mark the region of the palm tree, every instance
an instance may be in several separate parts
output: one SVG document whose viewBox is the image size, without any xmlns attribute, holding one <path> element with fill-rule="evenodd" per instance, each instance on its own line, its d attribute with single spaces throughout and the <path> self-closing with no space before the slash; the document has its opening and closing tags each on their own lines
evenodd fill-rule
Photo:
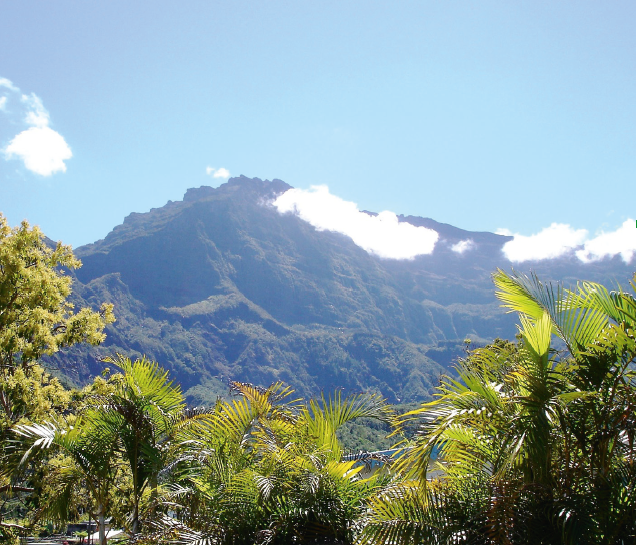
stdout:
<svg viewBox="0 0 637 545">
<path fill-rule="evenodd" d="M 572 291 L 559 286 L 555 289 L 542 285 L 536 278 L 517 275 L 508 276 L 499 270 L 495 277 L 499 297 L 508 309 L 519 313 L 523 322 L 535 327 L 541 320 L 550 324 L 551 331 L 566 344 L 568 357 L 563 359 L 557 369 L 566 386 L 564 395 L 565 409 L 561 412 L 559 454 L 555 465 L 556 481 L 556 498 L 567 497 L 569 501 L 554 501 L 562 526 L 567 533 L 587 535 L 597 543 L 611 543 L 635 539 L 635 332 L 635 296 L 620 290 L 610 292 L 599 284 L 582 282 Z M 631 286 L 634 294 L 635 284 L 634 277 Z"/>
<path fill-rule="evenodd" d="M 361 479 L 355 461 L 342 461 L 342 452 L 336 434 L 340 426 L 354 418 L 369 417 L 391 422 L 394 416 L 381 397 L 374 395 L 356 395 L 343 399 L 339 393 L 329 398 L 307 404 L 293 398 L 291 390 L 279 383 L 266 388 L 240 383 L 232 383 L 232 389 L 242 397 L 228 402 L 219 402 L 211 418 L 191 438 L 191 445 L 198 445 L 198 464 L 174 492 L 181 497 L 184 507 L 180 514 L 184 522 L 218 543 L 277 543 L 290 541 L 305 542 L 318 538 L 350 542 L 356 529 L 355 522 L 379 478 Z"/>
<path fill-rule="evenodd" d="M 64 482 L 57 502 L 48 506 L 49 512 L 57 512 L 63 520 L 66 506 L 64 498 L 68 498 L 77 475 L 82 475 L 96 503 L 100 525 L 100 540 L 104 532 L 103 520 L 108 508 L 109 492 L 114 483 L 118 458 L 121 454 L 129 469 L 132 482 L 132 507 L 130 531 L 134 536 L 140 532 L 140 502 L 149 486 L 152 490 L 153 500 L 157 500 L 158 476 L 162 470 L 179 458 L 179 450 L 183 446 L 181 436 L 195 424 L 208 418 L 205 411 L 190 411 L 186 409 L 181 390 L 168 381 L 167 373 L 155 363 L 145 358 L 133 361 L 122 356 L 105 360 L 118 366 L 124 372 L 111 378 L 109 388 L 104 392 L 91 395 L 91 407 L 76 421 L 74 426 L 60 425 L 54 422 L 18 427 L 18 433 L 29 448 L 21 460 L 22 465 L 38 451 L 55 446 L 68 454 L 74 462 L 57 476 Z"/>
<path fill-rule="evenodd" d="M 101 424 L 111 433 L 117 436 L 125 457 L 130 467 L 133 484 L 133 509 L 131 525 L 132 535 L 139 533 L 139 508 L 142 495 L 145 489 L 157 475 L 162 466 L 161 442 L 176 414 L 181 413 L 184 407 L 184 401 L 178 388 L 172 388 L 167 379 L 167 373 L 160 371 L 157 364 L 144 358 L 133 362 L 129 359 L 119 355 L 116 359 L 110 357 L 105 361 L 117 365 L 123 372 L 112 393 L 104 400 L 101 417 Z"/>
<path fill-rule="evenodd" d="M 118 443 L 130 468 L 133 484 L 133 511 L 131 515 L 131 534 L 136 535 L 140 530 L 140 502 L 146 490 L 151 487 L 152 500 L 157 500 L 158 475 L 179 457 L 179 451 L 182 446 L 182 436 L 196 424 L 209 418 L 208 412 L 187 410 L 181 389 L 168 380 L 168 372 L 160 368 L 158 364 L 144 357 L 133 361 L 119 354 L 116 358 L 105 358 L 105 362 L 114 364 L 124 372 L 116 381 L 114 391 L 105 398 L 101 408 L 100 423 L 108 433 L 116 435 Z"/>
<path fill-rule="evenodd" d="M 403 416 L 404 420 L 417 418 L 422 423 L 412 448 L 407 450 L 397 466 L 414 480 L 406 492 L 380 495 L 373 501 L 361 543 L 382 543 L 388 535 L 394 543 L 408 542 L 414 535 L 429 535 L 433 543 L 475 542 L 480 543 L 621 543 L 634 538 L 635 484 L 634 444 L 635 424 L 635 296 L 622 292 L 609 292 L 600 284 L 582 283 L 573 291 L 541 283 L 535 276 L 508 275 L 499 270 L 494 276 L 498 296 L 507 308 L 520 314 L 520 341 L 518 345 L 502 341 L 475 351 L 457 365 L 458 378 L 444 377 L 435 400 Z M 438 452 L 441 460 L 432 467 L 445 471 L 443 478 L 427 483 L 433 452 Z M 551 342 L 555 334 L 565 343 L 565 354 L 552 349 Z M 432 505 L 443 505 L 444 521 L 432 511 Z"/>
<path fill-rule="evenodd" d="M 76 421 L 74 426 L 61 425 L 55 422 L 19 426 L 16 431 L 21 439 L 21 446 L 26 448 L 20 460 L 20 465 L 24 465 L 40 451 L 55 447 L 68 456 L 72 463 L 63 468 L 64 483 L 63 492 L 55 498 L 53 504 L 46 506 L 49 512 L 57 513 L 60 520 L 66 520 L 69 506 L 68 501 L 73 485 L 82 478 L 96 506 L 100 545 L 106 545 L 105 518 L 109 508 L 109 499 L 116 472 L 115 457 L 117 437 L 106 431 L 100 420 L 100 412 L 92 410 Z"/>
</svg>

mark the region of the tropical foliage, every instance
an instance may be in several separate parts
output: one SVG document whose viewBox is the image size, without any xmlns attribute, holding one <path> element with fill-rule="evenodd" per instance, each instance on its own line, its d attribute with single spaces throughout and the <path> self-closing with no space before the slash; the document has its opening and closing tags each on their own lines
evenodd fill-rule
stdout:
<svg viewBox="0 0 637 545">
<path fill-rule="evenodd" d="M 11 533 L 17 526 L 3 521 L 3 513 L 22 508 L 16 500 L 17 495 L 36 491 L 33 485 L 33 478 L 21 471 L 11 471 L 14 462 L 9 463 L 10 455 L 6 450 L 18 426 L 55 417 L 68 409 L 70 395 L 57 380 L 48 375 L 36 362 L 42 355 L 55 353 L 61 348 L 80 343 L 99 344 L 104 338 L 103 331 L 106 325 L 114 321 L 111 304 L 102 305 L 98 312 L 85 307 L 75 312 L 69 301 L 71 277 L 63 271 L 81 267 L 69 246 L 49 244 L 37 227 L 31 228 L 26 221 L 12 230 L 0 213 L 0 456 L 3 462 L 0 466 L 0 499 L 4 508 L 0 511 L 0 536 Z"/>
<path fill-rule="evenodd" d="M 384 492 L 372 501 L 362 543 L 417 543 L 429 538 L 431 543 L 627 543 L 635 540 L 635 296 L 621 291 L 610 292 L 598 284 L 582 283 L 573 291 L 544 284 L 535 277 L 499 272 L 494 275 L 498 297 L 509 310 L 519 313 L 520 320 L 518 344 L 502 341 L 473 351 L 457 365 L 457 377 L 444 377 L 435 400 L 402 417 L 421 421 L 418 434 L 397 465 L 412 480 Z M 429 480 L 432 471 L 442 471 L 442 476 Z M 434 452 L 440 460 L 432 464 Z"/>
<path fill-rule="evenodd" d="M 68 515 L 67 506 L 77 496 L 76 483 L 84 483 L 100 524 L 100 543 L 105 542 L 104 518 L 111 513 L 111 492 L 122 469 L 132 483 L 130 509 L 126 527 L 133 536 L 144 530 L 143 538 L 154 542 L 177 535 L 184 539 L 207 539 L 215 543 L 266 543 L 305 542 L 319 537 L 338 541 L 352 542 L 366 501 L 384 480 L 379 474 L 363 479 L 359 474 L 363 468 L 355 459 L 344 461 L 336 432 L 344 424 L 357 418 L 374 418 L 391 424 L 395 417 L 382 398 L 374 394 L 343 397 L 339 394 L 306 404 L 291 398 L 293 391 L 279 383 L 265 389 L 242 383 L 231 384 L 240 398 L 218 404 L 212 410 L 186 410 L 180 390 L 168 382 L 166 373 L 149 360 L 131 361 L 121 357 L 115 360 L 124 373 L 110 377 L 108 395 L 97 395 L 72 424 L 58 421 L 20 426 L 14 448 L 20 455 L 18 465 L 23 465 L 44 449 L 54 448 L 64 456 L 57 456 L 53 476 L 58 486 L 38 514 L 63 521 Z"/>
<path fill-rule="evenodd" d="M 99 521 L 99 543 L 105 544 L 107 516 L 137 543 L 281 544 L 286 543 L 431 544 L 624 544 L 635 540 L 635 296 L 622 290 L 610 291 L 596 283 L 581 283 L 574 290 L 542 283 L 536 277 L 497 272 L 494 276 L 498 297 L 507 309 L 520 315 L 517 342 L 502 340 L 471 350 L 457 363 L 455 376 L 443 377 L 433 400 L 398 417 L 379 394 L 343 395 L 340 391 L 308 401 L 297 398 L 292 389 L 278 381 L 267 388 L 230 381 L 231 395 L 200 409 L 188 408 L 183 392 L 156 362 L 117 355 L 104 361 L 113 368 L 81 390 L 67 390 L 38 366 L 32 356 L 7 348 L 0 393 L 2 407 L 0 492 L 11 498 L 24 526 L 32 527 L 44 521 L 60 525 L 78 516 Z M 351 452 L 344 447 L 341 439 L 369 421 L 400 445 L 393 460 L 381 453 Z M 0 520 L 5 539 L 18 526 Z"/>
<path fill-rule="evenodd" d="M 278 383 L 264 390 L 247 384 L 234 383 L 233 387 L 242 397 L 230 403 L 219 403 L 211 420 L 206 423 L 206 433 L 199 443 L 200 463 L 195 479 L 190 478 L 191 494 L 185 519 L 192 526 L 221 543 L 269 543 L 308 542 L 317 538 L 350 542 L 355 534 L 357 521 L 364 506 L 364 499 L 370 496 L 382 479 L 378 475 L 363 480 L 359 474 L 362 468 L 355 460 L 344 461 L 336 433 L 342 425 L 354 419 L 364 417 L 389 422 L 395 417 L 382 398 L 376 395 L 355 395 L 343 399 L 339 393 L 308 404 L 293 399 L 291 390 Z"/>
<path fill-rule="evenodd" d="M 74 256 L 70 247 L 58 243 L 53 250 L 47 244 L 41 232 L 37 227 L 31 228 L 26 221 L 16 228 L 10 228 L 4 216 L 0 215 L 0 371 L 10 372 L 17 366 L 27 367 L 45 354 L 51 354 L 63 347 L 82 342 L 98 344 L 105 338 L 103 330 L 106 325 L 114 321 L 111 305 L 105 303 L 97 313 L 86 307 L 74 314 L 72 304 L 67 301 L 70 292 L 71 278 L 64 274 L 63 268 L 78 269 L 82 263 Z"/>
</svg>

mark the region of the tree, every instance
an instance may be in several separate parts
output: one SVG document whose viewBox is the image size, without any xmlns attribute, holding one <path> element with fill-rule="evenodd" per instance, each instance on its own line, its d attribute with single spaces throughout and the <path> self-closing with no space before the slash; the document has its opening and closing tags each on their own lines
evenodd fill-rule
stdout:
<svg viewBox="0 0 637 545">
<path fill-rule="evenodd" d="M 102 376 L 95 377 L 92 383 L 81 390 L 66 391 L 71 400 L 65 412 L 57 411 L 35 421 L 46 425 L 39 431 L 31 429 L 27 426 L 18 426 L 11 442 L 9 451 L 14 450 L 18 460 L 12 460 L 29 471 L 34 490 L 28 498 L 29 511 L 28 518 L 30 526 L 46 521 L 64 527 L 69 521 L 79 519 L 88 514 L 90 520 L 97 521 L 99 530 L 100 520 L 107 516 L 111 517 L 111 523 L 124 528 L 132 510 L 133 490 L 130 470 L 119 449 L 117 434 L 111 435 L 100 423 L 105 400 L 113 394 L 120 375 L 107 379 Z M 71 434 L 72 441 L 64 443 L 60 437 L 48 442 L 52 429 L 56 429 L 60 436 Z M 106 456 L 93 456 L 89 449 L 91 444 Z M 87 443 L 89 452 L 84 453 Z"/>
<path fill-rule="evenodd" d="M 180 530 L 193 529 L 191 541 L 202 542 L 206 538 L 215 543 L 312 543 L 317 542 L 350 543 L 358 529 L 356 525 L 367 499 L 384 478 L 378 474 L 366 480 L 360 477 L 362 466 L 355 460 L 344 460 L 336 432 L 342 425 L 357 418 L 371 418 L 394 423 L 393 413 L 380 396 L 363 394 L 342 398 L 340 394 L 307 404 L 292 397 L 292 390 L 277 382 L 266 389 L 243 383 L 232 383 L 232 387 L 241 397 L 230 402 L 220 401 L 209 419 L 198 429 L 193 429 L 188 441 L 192 448 L 191 464 L 175 482 L 172 505 L 181 504 L 177 514 L 185 526 Z"/>
<path fill-rule="evenodd" d="M 115 437 L 116 442 L 129 466 L 132 478 L 133 499 L 133 511 L 131 515 L 131 534 L 136 535 L 140 530 L 140 502 L 145 491 L 149 486 L 156 496 L 158 475 L 176 455 L 179 445 L 179 434 L 198 420 L 207 417 L 205 413 L 187 411 L 181 389 L 168 380 L 168 373 L 159 367 L 157 363 L 144 358 L 133 361 L 121 355 L 104 360 L 114 364 L 124 372 L 112 378 L 114 389 L 102 402 L 99 425 Z"/>
<path fill-rule="evenodd" d="M 418 435 L 398 465 L 411 481 L 376 497 L 370 504 L 370 514 L 360 543 L 408 542 L 427 539 L 437 543 L 629 543 L 635 540 L 635 296 L 621 291 L 610 292 L 598 284 L 582 282 L 574 291 L 541 283 L 536 277 L 497 272 L 494 276 L 498 296 L 506 308 L 520 314 L 519 344 L 501 341 L 472 352 L 457 365 L 458 377 L 444 377 L 435 400 L 404 416 L 421 420 Z M 433 467 L 444 472 L 441 478 L 428 480 L 435 453 L 441 458 Z M 564 343 L 565 351 L 555 350 L 550 343 L 555 335 Z"/>
<path fill-rule="evenodd" d="M 10 472 L 12 464 L 8 463 L 6 448 L 14 437 L 12 432 L 17 424 L 48 419 L 54 415 L 67 409 L 70 401 L 70 393 L 64 389 L 57 379 L 50 376 L 39 365 L 30 367 L 28 374 L 21 367 L 11 374 L 0 372 L 0 454 L 0 498 L 2 502 L 0 509 L 0 542 L 7 526 L 3 519 L 8 515 L 14 518 L 26 512 L 21 500 L 27 497 L 32 498 L 37 493 L 38 483 L 31 472 Z"/>
<path fill-rule="evenodd" d="M 63 482 L 62 491 L 54 500 L 54 504 L 47 507 L 49 511 L 57 512 L 62 522 L 66 518 L 64 514 L 68 509 L 68 501 L 73 487 L 79 479 L 83 480 L 95 504 L 98 523 L 100 545 L 106 545 L 105 518 L 108 512 L 112 488 L 117 471 L 116 456 L 117 438 L 103 423 L 101 410 L 90 410 L 76 421 L 74 425 L 52 421 L 42 424 L 21 425 L 15 428 L 24 445 L 28 446 L 20 461 L 21 465 L 27 463 L 40 451 L 55 448 L 66 456 L 68 462 L 60 470 Z"/>
<path fill-rule="evenodd" d="M 44 354 L 51 354 L 63 347 L 82 342 L 100 344 L 105 337 L 103 330 L 106 325 L 114 321 L 111 304 L 103 304 L 98 313 L 85 307 L 74 314 L 72 304 L 67 301 L 71 291 L 71 277 L 64 273 L 64 268 L 75 269 L 81 266 L 81 262 L 73 255 L 71 248 L 58 242 L 54 250 L 48 246 L 38 227 L 30 228 L 26 220 L 17 228 L 10 228 L 4 216 L 0 213 L 0 371 L 11 373 L 18 367 L 28 368 Z"/>
<path fill-rule="evenodd" d="M 25 473 L 11 474 L 6 451 L 9 437 L 17 426 L 35 420 L 42 420 L 54 417 L 56 411 L 64 409 L 69 397 L 57 380 L 50 377 L 37 363 L 40 357 L 79 342 L 98 344 L 104 339 L 103 327 L 114 321 L 112 305 L 106 304 L 97 312 L 84 308 L 75 313 L 72 305 L 67 300 L 71 292 L 71 278 L 64 269 L 74 269 L 82 265 L 73 255 L 71 248 L 60 243 L 51 249 L 37 226 L 31 229 L 26 221 L 12 230 L 0 213 L 0 461 L 0 494 L 19 491 L 24 494 L 31 487 L 20 480 Z"/>
</svg>

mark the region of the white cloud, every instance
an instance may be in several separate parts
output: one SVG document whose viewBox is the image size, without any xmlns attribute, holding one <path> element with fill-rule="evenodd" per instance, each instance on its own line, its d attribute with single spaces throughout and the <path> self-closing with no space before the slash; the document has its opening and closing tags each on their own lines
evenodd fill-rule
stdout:
<svg viewBox="0 0 637 545">
<path fill-rule="evenodd" d="M 555 258 L 565 255 L 584 244 L 588 232 L 584 229 L 573 229 L 570 225 L 554 223 L 536 234 L 529 236 L 514 234 L 514 239 L 504 244 L 503 252 L 510 261 L 517 262 L 532 260 L 541 260 Z M 503 230 L 499 229 L 497 234 L 505 234 Z"/>
<path fill-rule="evenodd" d="M 624 222 L 616 231 L 608 233 L 602 233 L 592 239 L 585 242 L 584 248 L 575 252 L 579 259 L 585 262 L 595 261 L 616 255 L 621 255 L 624 262 L 629 263 L 635 255 L 637 246 L 637 231 L 634 220 L 630 219 Z"/>
<path fill-rule="evenodd" d="M 64 161 L 72 157 L 71 149 L 61 135 L 48 127 L 35 126 L 23 131 L 13 138 L 4 151 L 7 159 L 15 157 L 22 159 L 26 168 L 37 174 L 44 176 L 49 176 L 56 172 L 66 172 L 66 166 Z"/>
<path fill-rule="evenodd" d="M 66 172 L 66 166 L 64 162 L 72 157 L 72 151 L 62 135 L 49 127 L 50 117 L 40 98 L 33 93 L 29 95 L 21 93 L 19 88 L 6 78 L 0 78 L 0 88 L 6 90 L 4 96 L 0 97 L 0 110 L 4 115 L 8 115 L 13 121 L 12 125 L 25 128 L 10 139 L 9 144 L 2 150 L 5 160 L 17 158 L 23 161 L 25 168 L 37 174 L 48 177 L 56 172 Z"/>
<path fill-rule="evenodd" d="M 29 125 L 37 127 L 47 127 L 49 123 L 50 119 L 49 115 L 42 103 L 41 99 L 32 93 L 31 95 L 22 95 L 21 102 L 25 105 L 27 109 L 25 118 L 25 122 Z"/>
<path fill-rule="evenodd" d="M 211 176 L 215 179 L 226 179 L 230 177 L 230 173 L 228 169 L 222 167 L 217 169 L 209 166 L 206 169 L 206 174 Z"/>
<path fill-rule="evenodd" d="M 0 77 L 0 87 L 4 87 L 12 91 L 19 92 L 19 90 L 10 80 L 6 78 Z"/>
<path fill-rule="evenodd" d="M 582 262 L 589 262 L 620 254 L 623 260 L 628 263 L 633 258 L 637 244 L 637 232 L 634 226 L 634 220 L 626 220 L 619 229 L 610 233 L 603 233 L 589 240 L 587 230 L 574 228 L 569 225 L 555 223 L 536 234 L 528 236 L 512 233 L 506 229 L 497 229 L 498 234 L 513 236 L 513 240 L 504 244 L 503 251 L 506 257 L 512 262 L 535 261 L 555 258 L 574 253 Z"/>
<path fill-rule="evenodd" d="M 412 259 L 417 256 L 432 253 L 439 236 L 436 231 L 422 227 L 417 227 L 405 222 L 400 222 L 394 213 L 387 211 L 382 212 L 375 217 L 360 211 L 355 203 L 343 200 L 331 194 L 327 186 L 314 186 L 310 190 L 290 189 L 275 200 L 274 205 L 280 213 L 294 213 L 318 229 L 338 232 L 347 235 L 360 247 L 380 257 L 392 259 Z"/>
<path fill-rule="evenodd" d="M 458 242 L 451 247 L 452 251 L 457 253 L 462 254 L 467 251 L 475 248 L 476 246 L 472 239 L 467 239 Z"/>
</svg>

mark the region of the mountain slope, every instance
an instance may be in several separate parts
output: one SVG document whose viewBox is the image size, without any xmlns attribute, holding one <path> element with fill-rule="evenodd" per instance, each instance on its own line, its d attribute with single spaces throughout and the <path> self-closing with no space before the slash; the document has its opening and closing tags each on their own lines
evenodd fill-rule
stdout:
<svg viewBox="0 0 637 545">
<path fill-rule="evenodd" d="M 497 267 L 510 268 L 500 249 L 510 237 L 466 231 L 428 219 L 402 216 L 398 220 L 435 229 L 441 237 L 433 253 L 410 260 L 384 260 L 367 253 L 343 234 L 317 230 L 294 214 L 280 214 L 270 202 L 291 187 L 280 180 L 268 181 L 239 177 L 215 189 L 206 187 L 188 190 L 183 200 L 143 214 L 131 214 L 102 241 L 76 249 L 84 265 L 78 270 L 74 296 L 79 304 L 114 303 L 118 321 L 109 330 L 105 345 L 96 349 L 78 348 L 51 361 L 79 383 L 103 369 L 98 357 L 116 351 L 134 355 L 146 354 L 166 366 L 190 393 L 191 402 L 204 401 L 223 389 L 228 378 L 265 384 L 282 379 L 304 395 L 313 395 L 320 389 L 379 390 L 393 401 L 426 398 L 449 362 L 460 354 L 464 337 L 487 340 L 498 336 L 511 338 L 515 332 L 512 317 L 502 313 L 495 300 L 489 274 Z M 614 274 L 629 276 L 619 260 L 587 266 L 585 278 L 606 280 Z M 574 260 L 538 265 L 551 279 L 580 274 L 583 266 Z M 478 248 L 463 255 L 451 250 L 452 244 L 471 238 Z"/>
</svg>

